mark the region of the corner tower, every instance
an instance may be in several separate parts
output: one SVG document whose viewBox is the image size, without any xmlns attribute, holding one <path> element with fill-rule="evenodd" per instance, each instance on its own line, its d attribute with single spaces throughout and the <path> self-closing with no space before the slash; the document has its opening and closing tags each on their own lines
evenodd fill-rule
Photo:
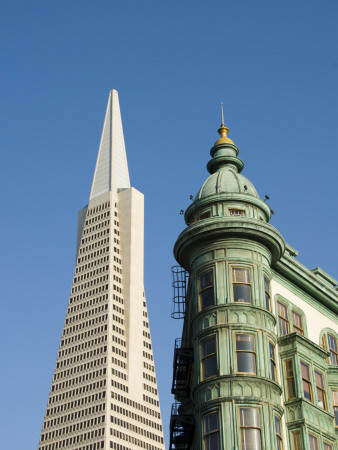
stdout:
<svg viewBox="0 0 338 450">
<path fill-rule="evenodd" d="M 146 302 L 143 283 L 143 264 L 144 216 L 143 195 L 130 186 L 123 132 L 117 90 L 110 93 L 90 196 L 88 205 L 79 212 L 75 272 L 50 393 L 39 444 L 39 450 L 74 449 L 80 450 L 145 448 L 163 450 L 164 444 L 157 386 Z"/>
<path fill-rule="evenodd" d="M 210 174 L 185 213 L 186 227 L 179 236 L 174 247 L 174 255 L 180 266 L 174 268 L 174 301 L 180 315 L 184 317 L 182 338 L 176 339 L 172 391 L 176 400 L 172 410 L 170 426 L 170 449 L 219 450 L 320 449 L 333 450 L 335 443 L 335 429 L 334 414 L 338 413 L 334 398 L 338 395 L 337 360 L 335 350 L 329 355 L 328 339 L 332 340 L 331 347 L 337 348 L 338 308 L 337 282 L 326 274 L 321 276 L 316 268 L 316 276 L 294 259 L 297 253 L 270 223 L 271 209 L 258 195 L 252 183 L 240 173 L 245 165 L 238 156 L 239 150 L 228 136 L 228 129 L 223 122 L 219 130 L 220 137 L 215 143 L 210 152 L 212 158 L 206 166 Z M 305 324 L 313 321 L 321 323 L 309 332 Z M 307 382 L 305 369 L 309 369 Z M 311 389 L 311 398 L 307 393 Z"/>
</svg>

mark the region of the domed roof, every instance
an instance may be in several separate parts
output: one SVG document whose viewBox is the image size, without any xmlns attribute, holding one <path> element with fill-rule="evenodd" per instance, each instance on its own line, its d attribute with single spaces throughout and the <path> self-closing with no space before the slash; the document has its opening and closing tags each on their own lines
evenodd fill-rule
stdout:
<svg viewBox="0 0 338 450">
<path fill-rule="evenodd" d="M 254 186 L 247 178 L 240 174 L 230 166 L 221 169 L 209 176 L 197 194 L 195 199 L 201 199 L 215 194 L 226 193 L 236 193 L 247 194 L 255 197 L 260 198 Z"/>
</svg>

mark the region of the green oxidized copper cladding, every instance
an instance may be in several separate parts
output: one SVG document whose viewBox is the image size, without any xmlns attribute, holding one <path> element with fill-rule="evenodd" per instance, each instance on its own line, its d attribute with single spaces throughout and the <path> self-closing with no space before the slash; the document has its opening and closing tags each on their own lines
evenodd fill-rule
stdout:
<svg viewBox="0 0 338 450">
<path fill-rule="evenodd" d="M 188 227 L 179 236 L 174 248 L 175 257 L 183 267 L 188 268 L 191 251 L 201 242 L 206 241 L 210 243 L 224 239 L 234 237 L 256 241 L 266 246 L 271 253 L 271 260 L 276 263 L 285 252 L 285 242 L 280 233 L 272 226 L 268 224 L 271 216 L 271 210 L 268 204 L 260 198 L 253 184 L 240 173 L 244 167 L 244 163 L 238 156 L 239 150 L 233 142 L 227 137 L 228 129 L 223 124 L 219 130 L 221 136 L 210 151 L 212 158 L 207 165 L 207 169 L 211 174 L 203 184 L 192 203 L 185 212 L 185 220 Z M 244 210 L 244 216 L 240 217 L 229 216 L 229 209 Z M 207 217 L 202 217 L 207 212 Z"/>
</svg>

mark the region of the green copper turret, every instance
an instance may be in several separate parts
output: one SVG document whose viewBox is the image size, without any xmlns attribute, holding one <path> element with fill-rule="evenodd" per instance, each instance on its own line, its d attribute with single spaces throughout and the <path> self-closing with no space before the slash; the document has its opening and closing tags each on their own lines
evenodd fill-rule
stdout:
<svg viewBox="0 0 338 450">
<path fill-rule="evenodd" d="M 210 174 L 185 212 L 186 227 L 179 236 L 174 247 L 174 256 L 189 277 L 185 299 L 185 311 L 182 338 L 176 340 L 172 392 L 175 396 L 170 425 L 171 435 L 170 449 L 216 450 L 220 449 L 233 450 L 310 449 L 305 414 L 298 413 L 292 418 L 293 402 L 297 401 L 297 408 L 302 408 L 302 371 L 295 373 L 299 366 L 299 357 L 294 342 L 305 339 L 305 327 L 298 324 L 305 322 L 305 315 L 299 307 L 284 301 L 285 311 L 275 302 L 290 289 L 290 299 L 295 298 L 302 306 L 303 299 L 296 299 L 295 294 L 305 287 L 306 278 L 311 279 L 310 270 L 300 276 L 299 263 L 294 262 L 295 251 L 286 244 L 282 236 L 269 222 L 271 215 L 270 207 L 261 199 L 252 183 L 241 174 L 244 164 L 238 156 L 239 150 L 227 136 L 229 129 L 222 123 L 219 132 L 221 136 L 210 150 L 211 159 L 206 166 Z M 327 353 L 315 343 L 312 350 L 318 359 L 317 363 L 322 373 Z M 332 406 L 331 408 L 331 429 L 327 427 L 327 442 L 334 442 Z M 285 341 L 283 334 L 291 336 L 294 341 Z M 291 327 L 291 316 L 298 325 Z M 276 283 L 276 291 L 272 292 L 272 283 Z M 279 351 L 283 356 L 283 361 L 279 361 Z M 284 313 L 286 318 L 288 325 L 283 322 Z M 290 283 L 299 286 L 291 289 Z M 295 391 L 296 401 L 291 391 Z M 324 450 L 334 450 L 329 446 Z M 279 338 L 282 344 L 278 348 Z"/>
</svg>

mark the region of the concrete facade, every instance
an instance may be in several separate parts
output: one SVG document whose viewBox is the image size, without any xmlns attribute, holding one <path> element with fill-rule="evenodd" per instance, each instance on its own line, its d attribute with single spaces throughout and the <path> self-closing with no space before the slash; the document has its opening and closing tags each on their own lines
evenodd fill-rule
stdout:
<svg viewBox="0 0 338 450">
<path fill-rule="evenodd" d="M 86 450 L 105 449 L 128 450 L 140 448 L 152 450 L 164 450 L 164 444 L 159 401 L 147 309 L 143 283 L 144 201 L 142 194 L 130 186 L 117 91 L 111 91 L 108 104 L 89 203 L 79 214 L 75 272 L 58 355 L 39 444 L 39 450 L 70 449 Z"/>
</svg>

